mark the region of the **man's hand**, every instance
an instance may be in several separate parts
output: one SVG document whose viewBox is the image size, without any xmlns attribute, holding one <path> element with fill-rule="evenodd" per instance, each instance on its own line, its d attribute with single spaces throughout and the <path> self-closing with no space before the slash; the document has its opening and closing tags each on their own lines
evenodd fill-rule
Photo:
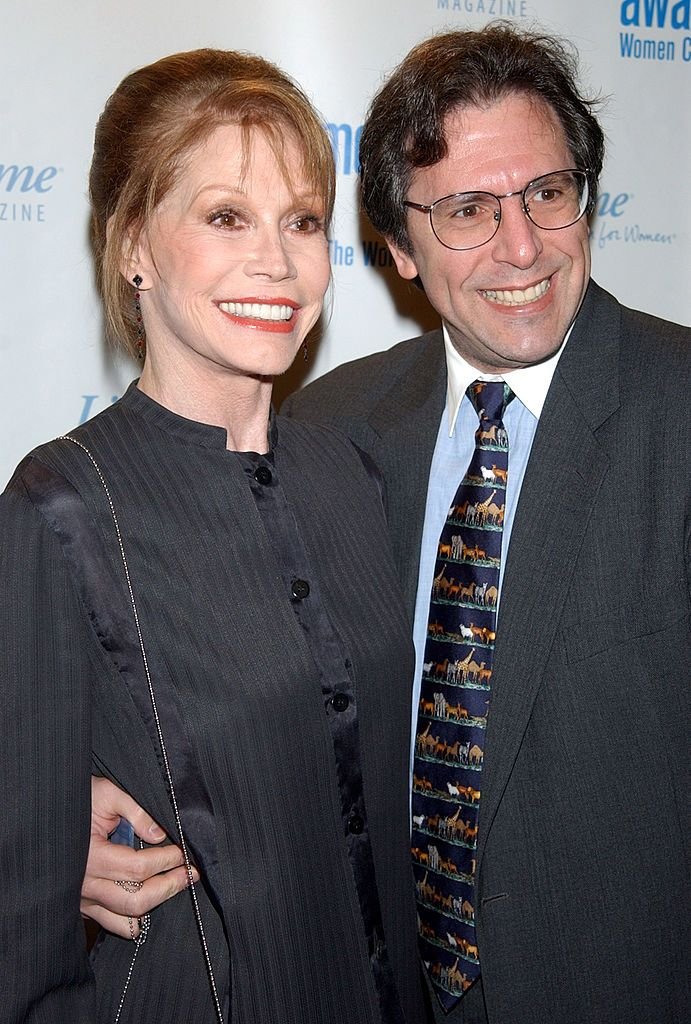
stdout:
<svg viewBox="0 0 691 1024">
<path fill-rule="evenodd" d="M 92 809 L 90 846 L 80 905 L 82 916 L 92 919 L 105 929 L 127 939 L 138 934 L 138 918 L 187 887 L 188 879 L 181 850 L 177 846 L 167 845 L 157 849 L 136 850 L 130 847 L 109 842 L 108 837 L 118 826 L 121 817 L 130 822 L 136 834 L 147 844 L 159 844 L 166 838 L 164 831 L 131 797 L 104 778 L 92 778 Z M 117 884 L 119 880 L 142 882 L 142 888 L 130 893 Z M 198 872 L 193 869 L 193 880 L 199 880 Z"/>
</svg>

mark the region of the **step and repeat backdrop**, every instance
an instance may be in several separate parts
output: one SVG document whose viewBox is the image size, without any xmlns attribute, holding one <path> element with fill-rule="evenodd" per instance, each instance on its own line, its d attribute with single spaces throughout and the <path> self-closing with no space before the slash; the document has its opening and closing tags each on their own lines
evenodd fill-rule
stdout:
<svg viewBox="0 0 691 1024">
<path fill-rule="evenodd" d="M 367 103 L 384 76 L 422 37 L 451 28 L 480 26 L 498 17 L 570 38 L 580 53 L 585 87 L 607 99 L 600 115 L 610 144 L 592 237 L 595 278 L 628 304 L 687 325 L 691 320 L 691 226 L 689 101 L 691 77 L 691 0 L 240 0 L 173 5 L 167 0 L 59 0 L 3 0 L 0 12 L 0 374 L 0 486 L 26 450 L 90 417 L 120 395 L 137 368 L 109 351 L 104 342 L 87 241 L 86 183 L 95 123 L 109 93 L 129 71 L 171 52 L 207 46 L 255 51 L 277 62 L 303 84 L 328 125 L 338 168 L 338 205 L 330 247 L 334 284 L 329 309 L 310 358 L 278 385 L 280 394 L 345 361 L 391 345 L 436 323 L 421 294 L 398 281 L 385 246 L 358 216 L 356 182 L 360 128 Z"/>
</svg>

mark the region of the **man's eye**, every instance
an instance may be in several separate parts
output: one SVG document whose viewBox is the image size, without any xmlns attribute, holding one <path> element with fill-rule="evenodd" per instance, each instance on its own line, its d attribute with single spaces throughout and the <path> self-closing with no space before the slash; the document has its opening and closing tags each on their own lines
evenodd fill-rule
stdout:
<svg viewBox="0 0 691 1024">
<path fill-rule="evenodd" d="M 472 219 L 478 216 L 482 212 L 480 207 L 476 204 L 469 204 L 458 209 L 455 214 L 455 217 L 462 219 Z"/>
<path fill-rule="evenodd" d="M 544 202 L 553 202 L 561 197 L 561 192 L 555 188 L 541 188 L 531 197 L 531 201 Z"/>
<path fill-rule="evenodd" d="M 455 221 L 468 221 L 485 217 L 492 214 L 492 210 L 489 206 L 487 201 L 479 197 L 469 196 L 464 199 L 442 204 L 439 209 L 439 213 Z"/>
</svg>

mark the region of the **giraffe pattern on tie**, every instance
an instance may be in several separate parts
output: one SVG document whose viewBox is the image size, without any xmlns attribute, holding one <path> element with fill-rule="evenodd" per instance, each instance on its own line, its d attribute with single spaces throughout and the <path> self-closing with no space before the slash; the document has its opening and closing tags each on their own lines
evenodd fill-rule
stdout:
<svg viewBox="0 0 691 1024">
<path fill-rule="evenodd" d="M 476 382 L 466 392 L 479 416 L 473 456 L 452 503 L 440 537 L 431 594 L 416 736 L 412 793 L 413 815 L 412 855 L 415 880 L 421 955 L 438 999 L 445 1010 L 451 1009 L 481 971 L 475 933 L 474 881 L 485 732 L 489 710 L 504 517 L 504 497 L 508 476 L 508 437 L 502 421 L 503 411 L 513 395 L 503 382 Z"/>
</svg>

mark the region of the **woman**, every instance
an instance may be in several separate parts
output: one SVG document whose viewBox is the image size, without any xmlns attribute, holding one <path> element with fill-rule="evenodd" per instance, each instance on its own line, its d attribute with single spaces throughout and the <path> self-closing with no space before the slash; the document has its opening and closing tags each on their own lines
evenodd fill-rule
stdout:
<svg viewBox="0 0 691 1024">
<path fill-rule="evenodd" d="M 331 432 L 283 420 L 270 412 L 272 378 L 288 368 L 318 317 L 330 274 L 326 231 L 333 204 L 334 174 L 328 139 L 305 96 L 281 71 L 257 57 L 204 49 L 164 59 L 127 77 L 111 97 L 97 127 L 90 185 L 97 276 L 111 332 L 143 361 L 141 376 L 118 403 L 68 436 L 37 449 L 21 463 L 1 500 L 3 612 L 9 642 L 3 654 L 3 836 L 0 847 L 5 898 L 0 953 L 7 985 L 1 1021 L 240 1021 L 244 1024 L 359 1024 L 421 1019 L 407 840 L 407 708 L 412 665 L 407 626 L 388 549 L 378 481 L 352 445 Z M 204 879 L 154 912 L 143 942 L 104 935 L 87 961 L 78 910 L 89 835 L 89 783 L 92 765 L 135 798 L 183 848 Z"/>
</svg>

